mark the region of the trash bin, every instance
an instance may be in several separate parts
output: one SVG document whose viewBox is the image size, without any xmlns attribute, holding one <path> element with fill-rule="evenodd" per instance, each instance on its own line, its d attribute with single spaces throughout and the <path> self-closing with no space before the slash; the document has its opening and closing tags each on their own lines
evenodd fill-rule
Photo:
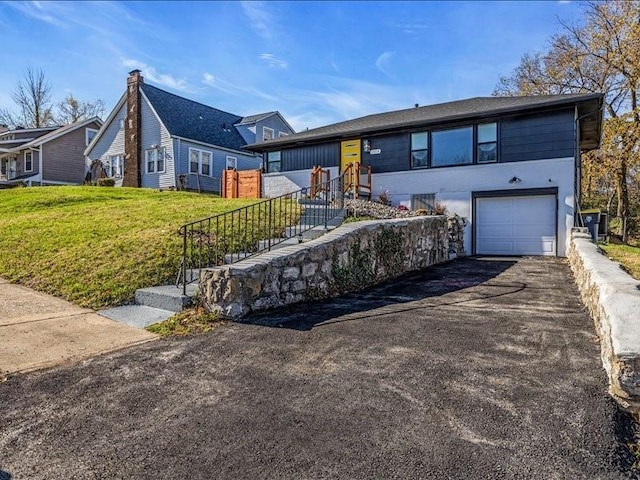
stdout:
<svg viewBox="0 0 640 480">
<path fill-rule="evenodd" d="M 608 212 L 601 212 L 598 230 L 598 241 L 608 242 Z"/>
<path fill-rule="evenodd" d="M 582 225 L 588 229 L 595 243 L 598 241 L 599 228 L 600 222 L 600 217 L 601 213 L 599 209 L 594 209 L 590 210 L 586 210 L 580 211 L 582 221 Z"/>
</svg>

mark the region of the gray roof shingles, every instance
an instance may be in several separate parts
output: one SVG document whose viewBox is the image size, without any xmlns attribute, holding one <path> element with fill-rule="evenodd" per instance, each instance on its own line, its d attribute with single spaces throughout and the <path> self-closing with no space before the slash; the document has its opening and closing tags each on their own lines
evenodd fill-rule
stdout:
<svg viewBox="0 0 640 480">
<path fill-rule="evenodd" d="M 240 151 L 247 144 L 234 126 L 234 125 L 242 120 L 242 117 L 207 106 L 202 104 L 170 93 L 148 84 L 142 84 L 141 88 L 165 126 L 171 135 Z"/>
<path fill-rule="evenodd" d="M 309 130 L 290 135 L 285 138 L 271 140 L 248 146 L 252 150 L 260 151 L 275 146 L 291 144 L 304 141 L 338 138 L 345 135 L 363 133 L 396 128 L 409 127 L 413 125 L 426 125 L 466 118 L 471 118 L 565 104 L 573 104 L 577 102 L 601 98 L 601 94 L 567 94 L 565 95 L 551 95 L 508 97 L 478 97 L 462 100 L 377 114 L 370 115 Z"/>
<path fill-rule="evenodd" d="M 258 122 L 258 121 L 268 117 L 277 113 L 276 111 L 269 111 L 271 112 L 267 112 L 248 116 L 244 117 L 239 124 L 239 125 L 250 124 Z"/>
</svg>

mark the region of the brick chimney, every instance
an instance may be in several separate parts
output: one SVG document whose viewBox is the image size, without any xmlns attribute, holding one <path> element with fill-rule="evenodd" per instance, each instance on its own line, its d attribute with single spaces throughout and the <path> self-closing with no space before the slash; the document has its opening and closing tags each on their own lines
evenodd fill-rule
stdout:
<svg viewBox="0 0 640 480">
<path fill-rule="evenodd" d="M 142 158 L 141 139 L 141 99 L 140 86 L 144 81 L 140 70 L 131 70 L 127 79 L 126 115 L 124 132 L 125 136 L 124 148 L 125 152 L 124 165 L 123 186 L 134 187 L 141 187 L 141 181 Z"/>
</svg>

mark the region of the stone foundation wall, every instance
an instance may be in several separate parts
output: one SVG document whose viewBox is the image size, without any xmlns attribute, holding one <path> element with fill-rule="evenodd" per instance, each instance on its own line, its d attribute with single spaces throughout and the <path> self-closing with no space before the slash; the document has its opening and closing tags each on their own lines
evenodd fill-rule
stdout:
<svg viewBox="0 0 640 480">
<path fill-rule="evenodd" d="M 634 279 L 620 268 L 619 264 L 610 260 L 602 254 L 593 242 L 586 228 L 573 228 L 568 257 L 583 300 L 593 318 L 600 341 L 602 363 L 609 377 L 610 393 L 626 410 L 636 413 L 640 410 L 640 281 Z"/>
<path fill-rule="evenodd" d="M 200 278 L 200 289 L 204 305 L 211 311 L 218 312 L 228 318 L 239 319 L 252 312 L 309 300 L 320 299 L 361 289 L 408 272 L 446 261 L 449 257 L 447 218 L 443 216 L 424 216 L 414 218 L 364 221 L 346 224 L 314 240 L 270 252 L 233 264 L 205 270 Z"/>
</svg>

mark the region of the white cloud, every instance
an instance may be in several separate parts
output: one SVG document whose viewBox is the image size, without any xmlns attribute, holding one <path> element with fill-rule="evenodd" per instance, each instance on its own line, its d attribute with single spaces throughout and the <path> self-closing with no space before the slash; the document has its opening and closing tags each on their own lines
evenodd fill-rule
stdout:
<svg viewBox="0 0 640 480">
<path fill-rule="evenodd" d="M 340 72 L 340 68 L 335 59 L 335 52 L 331 52 L 330 59 L 330 65 L 332 69 L 336 72 Z"/>
<path fill-rule="evenodd" d="M 371 114 L 412 107 L 414 96 L 412 89 L 399 89 L 393 86 L 339 77 L 327 77 L 325 81 L 326 87 L 321 89 L 286 92 L 283 96 L 285 102 L 296 106 L 298 111 L 305 112 L 313 112 L 318 117 L 322 117 L 327 119 L 325 123 L 332 123 L 360 117 Z"/>
<path fill-rule="evenodd" d="M 143 75 L 151 81 L 158 84 L 177 90 L 187 92 L 191 90 L 186 80 L 177 78 L 169 74 L 163 73 L 159 73 L 155 68 L 144 63 L 133 59 L 124 59 L 122 62 L 123 66 L 133 69 L 140 69 Z"/>
<path fill-rule="evenodd" d="M 395 52 L 389 51 L 385 51 L 376 59 L 375 64 L 376 68 L 378 68 L 381 72 L 390 77 L 392 77 L 388 70 L 388 67 L 391 59 Z"/>
<path fill-rule="evenodd" d="M 278 101 L 278 98 L 254 87 L 250 85 L 241 85 L 236 82 L 232 83 L 213 75 L 213 74 L 205 72 L 202 77 L 202 83 L 208 86 L 229 94 L 236 96 L 242 95 L 244 97 L 251 96 L 274 102 Z"/>
<path fill-rule="evenodd" d="M 404 33 L 410 35 L 417 35 L 429 29 L 431 27 L 425 23 L 414 22 L 412 23 L 400 23 L 393 25 Z"/>
<path fill-rule="evenodd" d="M 274 68 L 287 69 L 289 64 L 285 61 L 276 57 L 272 54 L 268 53 L 262 53 L 258 57 L 266 63 L 269 67 Z"/>
<path fill-rule="evenodd" d="M 35 1 L 31 2 L 7 2 L 5 5 L 15 9 L 25 15 L 37 20 L 61 27 L 65 27 L 65 22 L 63 21 L 64 13 L 64 5 L 56 2 L 46 2 Z"/>
<path fill-rule="evenodd" d="M 327 125 L 335 122 L 335 119 L 329 114 L 319 114 L 315 112 L 304 112 L 300 114 L 285 115 L 286 120 L 293 128 L 297 133 L 308 129 L 312 129 Z"/>
<path fill-rule="evenodd" d="M 242 1 L 241 5 L 245 14 L 249 19 L 252 27 L 259 35 L 268 40 L 272 38 L 272 32 L 274 25 L 274 20 L 265 2 L 257 1 Z"/>
</svg>

